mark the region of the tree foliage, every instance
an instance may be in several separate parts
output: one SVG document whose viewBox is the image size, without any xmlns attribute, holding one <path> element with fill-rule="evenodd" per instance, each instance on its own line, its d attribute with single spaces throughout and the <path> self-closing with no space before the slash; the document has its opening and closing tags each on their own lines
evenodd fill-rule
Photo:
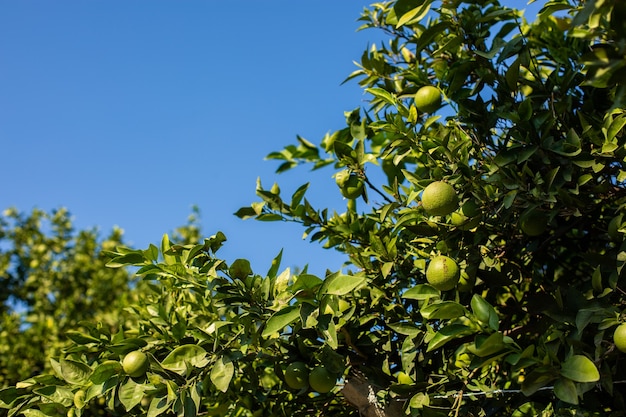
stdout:
<svg viewBox="0 0 626 417">
<path fill-rule="evenodd" d="M 60 354 L 67 336 L 71 336 L 82 320 L 95 320 L 112 332 L 131 317 L 124 317 L 121 310 L 135 299 L 128 293 L 133 279 L 127 271 L 120 269 L 115 270 L 105 267 L 107 260 L 102 254 L 102 250 L 111 250 L 122 243 L 122 229 L 115 229 L 104 239 L 100 241 L 96 230 L 75 231 L 68 210 L 62 209 L 47 213 L 37 209 L 28 214 L 21 213 L 14 209 L 7 209 L 0 218 L 0 291 L 2 320 L 0 324 L 0 386 L 12 385 L 29 376 L 45 371 L 50 371 L 49 358 Z"/>
<path fill-rule="evenodd" d="M 115 332 L 94 323 L 73 334 L 72 343 L 51 362 L 53 373 L 36 375 L 0 392 L 9 415 L 87 415 L 88 405 L 101 400 L 111 414 L 135 415 L 228 416 L 292 415 L 439 416 L 453 415 L 498 416 L 625 416 L 626 358 L 613 344 L 613 330 L 626 319 L 624 264 L 626 253 L 624 206 L 626 202 L 625 138 L 626 10 L 623 1 L 545 1 L 533 22 L 495 0 L 461 1 L 399 0 L 374 4 L 360 16 L 364 27 L 383 31 L 386 41 L 365 51 L 353 75 L 369 96 L 369 106 L 346 112 L 346 128 L 326 135 L 318 146 L 304 139 L 268 156 L 280 162 L 279 173 L 303 164 L 333 172 L 337 178 L 328 186 L 347 197 L 344 213 L 317 208 L 306 197 L 307 183 L 285 197 L 277 184 L 268 189 L 257 183 L 259 201 L 236 211 L 239 218 L 300 222 L 310 240 L 347 254 L 347 267 L 321 277 L 280 267 L 280 253 L 265 274 L 253 273 L 247 260 L 239 259 L 229 265 L 216 254 L 227 238 L 219 232 L 203 241 L 172 243 L 166 234 L 160 245 L 141 250 L 119 246 L 109 252 L 109 268 L 133 267 L 145 286 L 141 297 L 127 307 L 137 325 Z M 423 208 L 422 191 L 437 180 L 453 186 L 459 208 L 451 213 L 434 215 Z M 429 283 L 427 271 L 432 258 L 447 257 L 461 270 L 456 287 L 442 290 Z M 443 98 L 439 109 L 415 106 L 416 93 L 424 86 L 436 86 Z M 122 369 L 125 356 L 138 350 L 148 355 L 148 369 L 130 377 Z M 301 380 L 285 379 L 285 371 L 293 362 L 315 376 L 308 387 Z M 324 382 L 335 381 L 328 393 Z"/>
</svg>

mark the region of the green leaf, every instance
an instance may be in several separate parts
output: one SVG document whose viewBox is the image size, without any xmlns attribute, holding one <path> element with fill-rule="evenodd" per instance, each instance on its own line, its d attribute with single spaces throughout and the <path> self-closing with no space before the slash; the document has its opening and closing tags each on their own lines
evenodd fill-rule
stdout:
<svg viewBox="0 0 626 417">
<path fill-rule="evenodd" d="M 210 378 L 212 382 L 219 391 L 225 392 L 227 391 L 231 381 L 234 374 L 234 365 L 230 359 L 223 356 L 218 359 L 211 369 Z"/>
<path fill-rule="evenodd" d="M 292 323 L 298 319 L 300 316 L 299 306 L 294 305 L 283 308 L 272 315 L 266 323 L 261 335 L 265 338 L 279 332 Z"/>
<path fill-rule="evenodd" d="M 302 200 L 309 186 L 309 182 L 305 184 L 301 185 L 292 195 L 291 199 L 290 208 L 293 210 L 295 210 Z"/>
<path fill-rule="evenodd" d="M 413 337 L 417 336 L 421 331 L 419 327 L 412 323 L 404 322 L 397 323 L 391 323 L 386 325 L 397 333 L 408 336 Z"/>
<path fill-rule="evenodd" d="M 595 364 L 588 358 L 582 355 L 574 355 L 561 364 L 560 374 L 564 377 L 576 382 L 597 382 L 600 378 L 600 374 Z"/>
<path fill-rule="evenodd" d="M 127 412 L 133 408 L 140 403 L 144 395 L 145 385 L 136 383 L 132 378 L 127 378 L 125 382 L 119 387 L 118 391 L 118 396 L 120 401 L 124 406 Z"/>
<path fill-rule="evenodd" d="M 490 329 L 497 331 L 499 327 L 499 319 L 494 307 L 490 305 L 487 301 L 478 294 L 474 294 L 471 300 L 471 304 L 472 310 L 477 319 L 481 322 L 488 325 Z"/>
<path fill-rule="evenodd" d="M 339 343 L 338 341 L 336 325 L 330 316 L 327 316 L 324 321 L 320 319 L 320 323 L 318 324 L 318 328 L 323 336 L 327 344 L 335 351 L 338 347 Z"/>
<path fill-rule="evenodd" d="M 349 293 L 358 287 L 366 283 L 368 279 L 363 275 L 344 275 L 337 272 L 326 277 L 318 293 L 318 299 L 325 295 L 344 295 Z"/>
<path fill-rule="evenodd" d="M 68 388 L 63 386 L 55 385 L 46 386 L 34 389 L 33 392 L 43 397 L 52 402 L 61 404 L 66 407 L 73 404 L 74 393 Z"/>
<path fill-rule="evenodd" d="M 418 7 L 416 7 L 409 11 L 404 13 L 400 16 L 396 25 L 396 28 L 400 28 L 401 26 L 420 21 L 422 19 L 427 15 L 430 9 L 431 3 L 432 2 L 428 1 L 424 4 L 422 4 Z M 420 0 L 420 4 L 424 2 Z"/>
<path fill-rule="evenodd" d="M 546 386 L 558 377 L 558 375 L 553 369 L 549 368 L 540 368 L 532 371 L 530 374 L 526 375 L 524 380 L 522 384 L 521 390 L 524 395 L 529 396 L 533 394 L 542 388 Z"/>
<path fill-rule="evenodd" d="M 420 300 L 424 300 L 432 298 L 440 298 L 441 292 L 433 287 L 427 284 L 418 284 L 406 291 L 401 297 L 407 299 Z"/>
<path fill-rule="evenodd" d="M 385 90 L 381 88 L 376 87 L 374 88 L 369 88 L 365 89 L 365 92 L 369 93 L 378 98 L 387 104 L 391 105 L 395 105 L 397 104 L 397 100 L 392 94 Z"/>
<path fill-rule="evenodd" d="M 437 303 L 431 304 L 421 309 L 420 312 L 423 317 L 428 320 L 437 319 L 441 320 L 458 318 L 465 315 L 468 311 L 463 306 L 455 302 L 451 301 L 445 301 Z"/>
<path fill-rule="evenodd" d="M 614 119 L 611 123 L 606 133 L 605 138 L 607 142 L 613 141 L 618 134 L 626 125 L 626 116 L 621 116 Z"/>
<path fill-rule="evenodd" d="M 108 360 L 103 362 L 96 367 L 90 377 L 91 382 L 97 385 L 103 383 L 109 379 L 113 376 L 118 374 L 122 371 L 122 367 L 119 361 Z"/>
<path fill-rule="evenodd" d="M 444 327 L 437 332 L 431 339 L 428 344 L 427 352 L 437 349 L 452 340 L 475 333 L 475 330 L 467 326 L 459 324 L 452 324 Z"/>
<path fill-rule="evenodd" d="M 208 364 L 207 353 L 205 349 L 198 345 L 190 344 L 179 346 L 172 350 L 161 363 L 161 366 L 165 369 L 175 372 L 181 375 L 185 374 L 188 368 L 193 367 L 201 368 Z"/>
<path fill-rule="evenodd" d="M 92 343 L 100 343 L 100 340 L 90 335 L 77 331 L 69 330 L 64 333 L 71 340 L 80 345 L 86 345 Z"/>
<path fill-rule="evenodd" d="M 87 383 L 92 372 L 92 369 L 87 365 L 81 362 L 76 361 L 62 358 L 59 363 L 60 367 L 61 375 L 64 380 L 71 384 L 78 385 L 83 385 Z"/>
<path fill-rule="evenodd" d="M 57 415 L 55 414 L 48 414 L 41 411 L 37 409 L 34 409 L 30 408 L 32 409 L 27 409 L 21 410 L 21 412 L 24 416 L 25 417 L 49 417 L 54 416 L 52 417 L 57 417 Z"/>
<path fill-rule="evenodd" d="M 148 410 L 147 417 L 156 417 L 160 415 L 165 413 L 169 408 L 173 400 L 169 398 L 165 394 L 160 396 L 156 396 L 152 399 Z"/>
<path fill-rule="evenodd" d="M 115 257 L 106 264 L 107 267 L 116 268 L 131 265 L 142 265 L 145 261 L 143 251 L 135 251 L 119 256 Z"/>
<path fill-rule="evenodd" d="M 578 405 L 578 395 L 576 385 L 572 380 L 565 378 L 559 378 L 554 384 L 554 393 L 559 399 L 568 403 Z"/>
<path fill-rule="evenodd" d="M 501 352 L 506 349 L 506 345 L 504 343 L 504 336 L 500 333 L 495 332 L 487 337 L 483 335 L 477 336 L 473 345 L 468 346 L 468 350 L 475 355 L 479 357 L 487 357 L 495 354 Z"/>
</svg>

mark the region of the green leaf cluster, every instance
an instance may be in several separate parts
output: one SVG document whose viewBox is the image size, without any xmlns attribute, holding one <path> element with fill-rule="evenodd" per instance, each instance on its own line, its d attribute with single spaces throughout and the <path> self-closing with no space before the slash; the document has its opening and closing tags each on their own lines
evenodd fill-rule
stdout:
<svg viewBox="0 0 626 417">
<path fill-rule="evenodd" d="M 341 195 L 339 175 L 360 179 L 365 187 L 357 198 L 345 198 L 345 211 L 318 208 L 307 198 L 308 182 L 285 196 L 277 183 L 267 190 L 258 180 L 256 192 L 260 200 L 235 212 L 239 218 L 298 223 L 310 240 L 346 254 L 346 267 L 320 276 L 280 268 L 280 253 L 265 274 L 257 274 L 245 258 L 226 263 L 216 255 L 226 238 L 221 232 L 203 240 L 178 241 L 165 235 L 160 245 L 138 250 L 119 245 L 109 251 L 108 267 L 133 269 L 141 284 L 141 297 L 126 305 L 133 322 L 117 331 L 93 324 L 67 334 L 73 342 L 51 361 L 53 374 L 38 374 L 0 392 L 1 403 L 11 415 L 84 415 L 98 401 L 113 414 L 246 416 L 271 415 L 500 416 L 625 415 L 626 362 L 611 337 L 616 326 L 626 320 L 624 264 L 626 257 L 624 213 L 626 205 L 626 122 L 624 66 L 626 51 L 625 11 L 621 1 L 544 0 L 534 21 L 495 0 L 399 0 L 373 4 L 361 14 L 362 28 L 383 32 L 385 40 L 366 49 L 349 80 L 357 80 L 367 95 L 368 105 L 345 113 L 346 127 L 323 137 L 318 146 L 299 136 L 296 143 L 267 157 L 279 161 L 278 173 L 302 164 L 328 172 L 328 188 Z M 296 361 L 312 374 L 322 367 L 339 382 L 328 392 L 288 387 L 283 370 Z M 420 201 L 424 189 L 436 180 L 452 185 L 461 208 L 451 214 L 429 215 Z M 444 292 L 429 285 L 425 277 L 430 260 L 443 254 L 459 265 L 461 282 Z M 426 114 L 415 107 L 414 94 L 425 85 L 436 86 L 443 96 L 442 107 Z M 147 353 L 150 363 L 145 376 L 125 376 L 119 360 L 134 349 Z"/>
</svg>

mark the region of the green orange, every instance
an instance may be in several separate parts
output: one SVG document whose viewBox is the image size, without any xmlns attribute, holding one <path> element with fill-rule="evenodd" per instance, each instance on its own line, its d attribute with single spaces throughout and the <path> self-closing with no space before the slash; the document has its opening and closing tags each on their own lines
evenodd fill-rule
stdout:
<svg viewBox="0 0 626 417">
<path fill-rule="evenodd" d="M 542 234 L 546 231 L 548 223 L 548 217 L 546 213 L 538 209 L 535 208 L 526 210 L 521 216 L 519 226 L 523 233 L 529 236 L 533 237 L 538 236 Z"/>
<path fill-rule="evenodd" d="M 615 329 L 613 337 L 614 342 L 617 349 L 622 352 L 626 353 L 626 323 L 622 323 Z"/>
<path fill-rule="evenodd" d="M 294 389 L 303 389 L 309 387 L 309 372 L 307 367 L 305 363 L 297 361 L 292 363 L 288 365 L 284 373 L 285 381 L 288 386 Z"/>
<path fill-rule="evenodd" d="M 424 208 L 430 215 L 443 216 L 450 214 L 458 208 L 459 201 L 455 190 L 453 186 L 443 181 L 436 181 L 431 183 L 423 190 L 421 198 L 422 204 Z"/>
<path fill-rule="evenodd" d="M 352 174 L 346 179 L 340 187 L 341 194 L 346 198 L 350 199 L 354 199 L 359 197 L 362 195 L 364 187 L 364 182 L 361 178 L 356 175 Z"/>
<path fill-rule="evenodd" d="M 334 375 L 323 366 L 317 366 L 310 372 L 309 377 L 309 383 L 311 388 L 315 391 L 319 393 L 327 393 L 331 391 L 336 385 L 336 379 Z"/>
<path fill-rule="evenodd" d="M 431 259 L 426 271 L 426 278 L 430 285 L 441 291 L 447 291 L 453 289 L 458 284 L 460 277 L 460 270 L 457 263 L 452 259 L 442 254 Z"/>
<path fill-rule="evenodd" d="M 137 350 L 129 353 L 125 356 L 122 362 L 122 367 L 125 373 L 132 377 L 140 377 L 144 375 L 147 371 L 149 367 L 149 360 L 146 354 L 141 351 Z"/>
<path fill-rule="evenodd" d="M 414 101 L 416 108 L 422 112 L 431 113 L 437 110 L 441 105 L 442 100 L 440 91 L 437 87 L 431 86 L 422 86 L 416 93 L 414 97 Z"/>
</svg>

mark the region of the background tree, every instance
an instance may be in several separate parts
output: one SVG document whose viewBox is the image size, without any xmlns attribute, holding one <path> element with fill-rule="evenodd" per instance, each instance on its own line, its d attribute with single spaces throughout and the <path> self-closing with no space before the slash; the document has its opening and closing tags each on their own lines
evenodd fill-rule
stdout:
<svg viewBox="0 0 626 417">
<path fill-rule="evenodd" d="M 54 375 L 38 375 L 0 392 L 9 415 L 83 415 L 91 402 L 103 400 L 111 413 L 129 415 L 305 415 L 427 416 L 624 415 L 624 342 L 619 338 L 626 318 L 624 276 L 624 157 L 626 33 L 622 1 L 586 2 L 560 0 L 545 2 L 536 20 L 528 24 L 519 13 L 492 0 L 456 1 L 401 0 L 374 4 L 362 14 L 363 27 L 380 29 L 388 40 L 365 51 L 354 74 L 370 97 L 369 107 L 346 113 L 347 127 L 326 136 L 318 147 L 305 139 L 269 156 L 280 161 L 280 173 L 302 164 L 333 170 L 337 189 L 347 200 L 345 213 L 316 209 L 306 197 L 307 183 L 284 199 L 278 186 L 256 189 L 261 200 L 236 212 L 241 218 L 302 223 L 309 238 L 348 255 L 346 269 L 322 277 L 280 269 L 280 253 L 264 275 L 254 274 L 248 261 L 240 259 L 228 265 L 215 255 L 226 239 L 220 232 L 198 244 L 172 244 L 166 234 L 160 245 L 141 250 L 119 247 L 110 252 L 110 267 L 134 266 L 146 286 L 141 298 L 129 307 L 137 327 L 114 333 L 92 324 L 52 364 Z"/>
<path fill-rule="evenodd" d="M 0 267 L 2 304 L 0 306 L 2 317 L 0 324 L 0 382 L 2 386 L 12 385 L 34 374 L 50 371 L 49 358 L 58 355 L 65 345 L 67 336 L 72 336 L 82 320 L 97 320 L 109 331 L 114 331 L 128 319 L 123 316 L 122 308 L 134 300 L 129 294 L 133 279 L 130 274 L 122 269 L 113 270 L 105 267 L 106 259 L 101 255 L 101 250 L 111 250 L 122 243 L 122 230 L 116 229 L 104 239 L 100 240 L 96 230 L 74 230 L 68 210 L 62 209 L 47 213 L 37 209 L 27 214 L 21 213 L 14 209 L 7 209 L 0 219 Z"/>
</svg>

